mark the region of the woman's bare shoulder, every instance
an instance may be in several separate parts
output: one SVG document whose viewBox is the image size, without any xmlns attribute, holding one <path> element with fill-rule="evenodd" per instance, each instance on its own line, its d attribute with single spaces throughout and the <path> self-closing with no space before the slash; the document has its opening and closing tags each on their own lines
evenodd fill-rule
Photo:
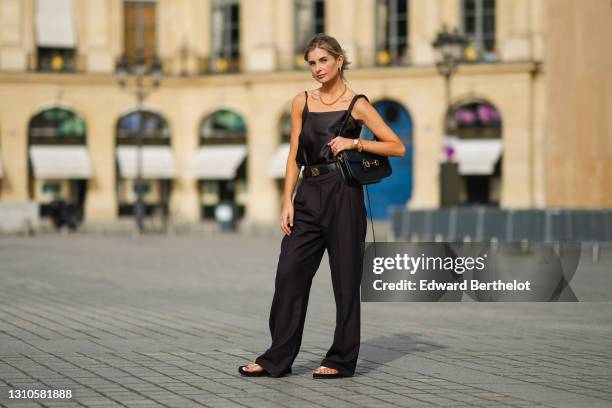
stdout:
<svg viewBox="0 0 612 408">
<path fill-rule="evenodd" d="M 298 110 L 296 109 L 300 108 L 301 109 L 304 105 L 306 98 L 305 94 L 303 91 L 298 93 L 293 97 L 292 102 L 292 109 Z"/>
<path fill-rule="evenodd" d="M 305 91 L 300 91 L 302 92 L 298 92 L 293 98 L 293 101 L 296 102 L 301 102 L 303 103 L 306 99 Z"/>
<path fill-rule="evenodd" d="M 371 105 L 369 101 L 365 98 L 358 98 L 355 102 L 354 106 L 353 107 L 353 117 L 355 117 L 355 119 L 359 121 L 363 121 L 366 112 L 367 113 L 368 112 Z M 364 94 L 358 93 L 354 94 L 357 95 L 362 95 Z"/>
</svg>

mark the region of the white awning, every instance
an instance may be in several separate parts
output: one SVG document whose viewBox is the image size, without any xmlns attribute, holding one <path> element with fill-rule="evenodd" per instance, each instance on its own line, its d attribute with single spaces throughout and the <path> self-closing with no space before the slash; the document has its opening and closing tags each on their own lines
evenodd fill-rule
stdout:
<svg viewBox="0 0 612 408">
<path fill-rule="evenodd" d="M 142 179 L 171 179 L 175 177 L 176 173 L 176 168 L 173 153 L 170 146 L 142 146 Z M 138 146 L 117 146 L 117 158 L 119 165 L 119 172 L 121 177 L 125 179 L 136 179 L 138 170 Z"/>
<path fill-rule="evenodd" d="M 470 140 L 460 139 L 453 137 L 447 137 L 445 140 L 445 146 L 449 146 L 454 150 L 453 158 L 458 164 L 459 173 L 463 175 L 489 175 L 493 174 L 495 165 L 501 156 L 503 147 L 501 139 L 475 140 Z"/>
<path fill-rule="evenodd" d="M 192 170 L 194 177 L 198 179 L 217 180 L 224 180 L 233 179 L 236 175 L 237 170 L 244 160 L 247 154 L 247 149 L 246 145 L 212 145 L 208 146 L 201 146 L 198 150 L 193 161 Z"/>
<path fill-rule="evenodd" d="M 76 48 L 74 9 L 74 4 L 73 0 L 36 0 L 36 44 L 38 47 L 67 48 Z"/>
<path fill-rule="evenodd" d="M 69 145 L 32 145 L 29 149 L 30 157 L 32 164 L 35 178 L 40 179 L 86 179 L 90 178 L 92 173 L 90 157 L 86 147 L 82 145 L 73 146 Z"/>
<path fill-rule="evenodd" d="M 289 153 L 290 147 L 290 143 L 284 143 L 277 147 L 270 161 L 268 168 L 268 173 L 271 177 L 278 178 L 284 178 L 285 176 L 286 165 Z"/>
</svg>

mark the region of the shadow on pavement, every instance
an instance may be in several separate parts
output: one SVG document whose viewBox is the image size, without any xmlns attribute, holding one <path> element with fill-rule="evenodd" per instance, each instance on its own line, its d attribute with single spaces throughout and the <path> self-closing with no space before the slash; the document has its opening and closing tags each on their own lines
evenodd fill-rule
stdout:
<svg viewBox="0 0 612 408">
<path fill-rule="evenodd" d="M 363 363 L 358 364 L 357 373 L 365 374 L 402 357 L 417 352 L 429 352 L 439 350 L 447 347 L 443 345 L 424 341 L 420 339 L 418 335 L 397 333 L 390 336 L 382 336 L 371 338 L 361 344 L 360 359 Z"/>
</svg>

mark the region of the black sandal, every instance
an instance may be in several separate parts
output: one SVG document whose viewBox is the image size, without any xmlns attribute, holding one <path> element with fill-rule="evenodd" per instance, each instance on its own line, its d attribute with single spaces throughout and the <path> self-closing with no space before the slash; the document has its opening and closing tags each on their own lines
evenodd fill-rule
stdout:
<svg viewBox="0 0 612 408">
<path fill-rule="evenodd" d="M 272 374 L 265 370 L 266 369 L 259 371 L 253 371 L 255 372 L 243 370 L 243 369 L 249 365 L 248 363 L 247 365 L 239 366 L 238 370 L 241 376 L 250 377 L 258 377 L 269 376 Z M 288 368 L 282 375 L 287 374 L 292 372 L 291 368 Z M 263 368 L 261 365 L 260 366 Z"/>
<path fill-rule="evenodd" d="M 334 373 L 327 374 L 321 373 L 317 373 L 313 372 L 313 378 L 318 379 L 329 379 L 338 378 L 342 377 L 342 376 L 339 371 L 340 370 L 334 369 L 338 372 Z M 320 366 L 319 368 L 320 368 L 328 369 L 332 367 Z"/>
</svg>

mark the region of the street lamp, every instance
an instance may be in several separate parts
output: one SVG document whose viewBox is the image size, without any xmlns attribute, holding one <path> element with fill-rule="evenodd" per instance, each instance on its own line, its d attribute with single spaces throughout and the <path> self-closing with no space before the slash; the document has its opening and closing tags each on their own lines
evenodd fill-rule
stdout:
<svg viewBox="0 0 612 408">
<path fill-rule="evenodd" d="M 153 90 L 159 87 L 162 74 L 162 67 L 160 59 L 155 55 L 149 65 L 145 60 L 142 49 L 138 49 L 133 63 L 130 64 L 126 55 L 122 55 L 116 62 L 116 68 L 117 82 L 120 87 L 136 96 L 137 102 L 138 127 L 137 132 L 138 147 L 137 152 L 137 171 L 135 187 L 137 197 L 134 208 L 134 212 L 139 233 L 144 231 L 144 212 L 142 174 L 142 151 L 143 143 L 142 120 L 142 114 L 143 102 Z"/>
<path fill-rule="evenodd" d="M 438 71 L 445 79 L 447 112 L 450 107 L 450 84 L 452 76 L 456 70 L 460 62 L 463 58 L 464 51 L 468 43 L 465 37 L 461 36 L 456 28 L 450 33 L 445 24 L 432 44 L 436 52 L 436 64 Z"/>
<path fill-rule="evenodd" d="M 451 98 L 451 79 L 463 57 L 467 41 L 464 37 L 459 34 L 456 28 L 450 33 L 444 24 L 442 30 L 438 33 L 436 38 L 432 45 L 436 52 L 436 64 L 438 71 L 445 79 L 445 87 L 446 109 L 447 115 L 450 110 Z M 448 206 L 457 205 L 459 202 L 459 193 L 456 187 L 460 184 L 457 180 L 458 175 L 457 164 L 450 162 L 455 150 L 448 145 L 445 149 L 447 162 L 440 164 L 440 168 L 441 206 Z"/>
</svg>

